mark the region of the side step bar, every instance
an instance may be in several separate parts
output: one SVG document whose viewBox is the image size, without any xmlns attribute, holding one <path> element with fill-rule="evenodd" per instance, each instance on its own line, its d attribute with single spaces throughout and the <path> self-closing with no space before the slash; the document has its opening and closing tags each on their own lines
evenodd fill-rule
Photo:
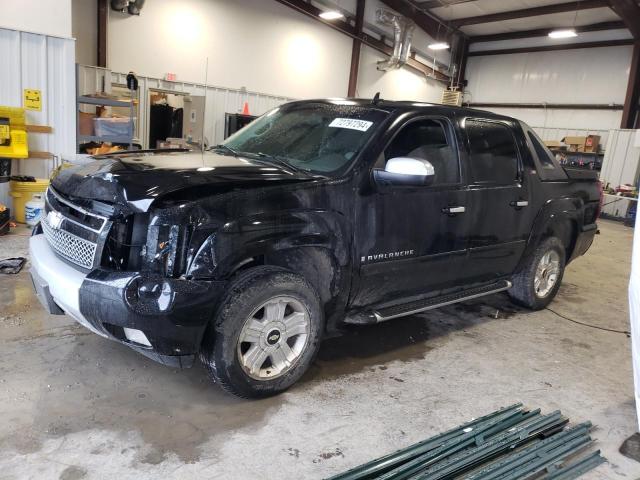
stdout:
<svg viewBox="0 0 640 480">
<path fill-rule="evenodd" d="M 450 294 L 377 309 L 358 313 L 345 319 L 345 323 L 354 324 L 372 324 L 382 322 L 400 317 L 407 316 L 476 298 L 500 292 L 511 288 L 512 284 L 510 281 L 504 280 L 498 282 L 480 287 L 473 288 Z"/>
</svg>

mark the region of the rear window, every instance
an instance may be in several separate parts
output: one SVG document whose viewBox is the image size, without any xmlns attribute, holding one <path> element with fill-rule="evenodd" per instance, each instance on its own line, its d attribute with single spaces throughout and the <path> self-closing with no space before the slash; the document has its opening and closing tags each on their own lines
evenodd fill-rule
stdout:
<svg viewBox="0 0 640 480">
<path fill-rule="evenodd" d="M 480 184 L 506 185 L 515 183 L 519 176 L 519 160 L 518 151 L 512 131 L 507 125 L 497 122 L 472 119 L 466 119 L 465 128 L 469 142 L 471 175 L 473 183 Z"/>
</svg>

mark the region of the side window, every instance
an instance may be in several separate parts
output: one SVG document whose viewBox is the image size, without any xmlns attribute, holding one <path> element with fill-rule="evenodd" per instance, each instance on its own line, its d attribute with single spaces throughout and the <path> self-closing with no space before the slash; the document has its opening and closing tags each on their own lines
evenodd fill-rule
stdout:
<svg viewBox="0 0 640 480">
<path fill-rule="evenodd" d="M 466 119 L 465 126 L 470 147 L 470 166 L 472 182 L 478 184 L 491 184 L 506 185 L 515 183 L 519 175 L 519 164 L 517 147 L 511 129 L 506 125 L 495 122 Z"/>
<path fill-rule="evenodd" d="M 553 155 L 538 139 L 530 130 L 528 134 L 530 140 L 533 145 L 534 149 L 542 168 L 547 169 L 554 169 L 556 168 Z"/>
<path fill-rule="evenodd" d="M 402 128 L 389 145 L 384 152 L 384 161 L 397 157 L 407 157 L 423 159 L 428 161 L 433 165 L 435 172 L 435 178 L 432 185 L 453 184 L 458 183 L 460 179 L 459 165 L 456 146 L 452 144 L 453 140 L 446 127 L 441 121 L 430 119 L 425 119 L 412 122 Z"/>
</svg>

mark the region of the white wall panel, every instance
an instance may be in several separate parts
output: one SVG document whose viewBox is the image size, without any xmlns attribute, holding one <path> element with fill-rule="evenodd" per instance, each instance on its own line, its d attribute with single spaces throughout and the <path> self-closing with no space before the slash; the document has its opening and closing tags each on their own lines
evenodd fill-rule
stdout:
<svg viewBox="0 0 640 480">
<path fill-rule="evenodd" d="M 610 47 L 503 55 L 469 57 L 466 75 L 469 83 L 466 89 L 468 102 L 533 103 L 594 103 L 598 104 L 623 103 L 626 90 L 632 50 L 631 46 Z"/>
<path fill-rule="evenodd" d="M 1 0 L 0 5 L 0 28 L 4 28 L 53 36 L 70 38 L 72 33 L 71 0 Z M 83 0 L 87 2 L 92 0 Z"/>
<path fill-rule="evenodd" d="M 26 111 L 27 124 L 46 125 L 53 127 L 53 134 L 29 134 L 29 150 L 47 151 L 57 156 L 69 154 L 75 152 L 75 76 L 74 72 L 75 54 L 74 40 L 20 32 L 0 28 L 0 56 L 4 66 L 0 70 L 0 105 L 22 107 L 23 89 L 39 89 L 42 94 L 42 111 Z M 47 178 L 54 165 L 54 161 L 37 159 L 26 159 L 13 162 L 12 173 Z M 8 193 L 8 183 L 0 184 L 0 202 L 11 205 Z"/>
<path fill-rule="evenodd" d="M 132 70 L 143 76 L 162 78 L 169 72 L 176 73 L 179 81 L 205 83 L 206 58 L 210 59 L 207 83 L 239 89 L 243 86 L 252 91 L 268 92 L 288 97 L 326 97 L 345 96 L 347 92 L 352 42 L 350 38 L 292 9 L 272 0 L 154 0 L 146 3 L 140 17 L 110 12 L 109 25 L 108 58 L 109 67 L 114 71 L 126 72 Z"/>
</svg>

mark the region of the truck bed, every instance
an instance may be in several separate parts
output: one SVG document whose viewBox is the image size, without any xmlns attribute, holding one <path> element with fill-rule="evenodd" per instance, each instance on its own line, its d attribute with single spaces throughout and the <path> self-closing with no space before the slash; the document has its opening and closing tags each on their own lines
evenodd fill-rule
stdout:
<svg viewBox="0 0 640 480">
<path fill-rule="evenodd" d="M 594 181 L 598 180 L 598 172 L 594 170 L 585 169 L 577 168 L 573 168 L 565 167 L 564 169 L 568 176 L 570 180 L 577 181 Z"/>
</svg>

